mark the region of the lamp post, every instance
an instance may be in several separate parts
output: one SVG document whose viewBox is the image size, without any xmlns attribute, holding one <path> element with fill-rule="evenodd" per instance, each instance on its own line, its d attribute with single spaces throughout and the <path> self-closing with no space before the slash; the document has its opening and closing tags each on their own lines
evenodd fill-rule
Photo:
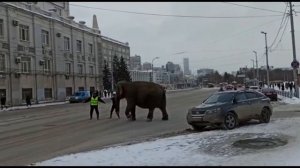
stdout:
<svg viewBox="0 0 300 168">
<path fill-rule="evenodd" d="M 154 60 L 159 59 L 159 57 L 156 57 L 152 59 L 152 65 L 151 63 L 152 67 L 151 70 L 152 68 L 151 75 L 151 82 L 153 82 L 153 64 Z"/>
<path fill-rule="evenodd" d="M 268 59 L 268 55 L 267 40 L 267 33 L 262 31 L 260 32 L 265 35 L 265 39 L 266 51 L 266 59 L 267 73 L 267 83 L 269 89 L 269 68 Z"/>
<path fill-rule="evenodd" d="M 254 59 L 251 59 L 251 60 L 253 64 L 253 80 L 255 77 L 255 70 L 254 61 L 255 63 Z"/>
<path fill-rule="evenodd" d="M 256 75 L 256 79 L 259 80 L 259 72 L 258 65 L 257 56 L 257 52 L 256 51 L 252 51 L 255 53 L 256 63 L 256 72 L 257 70 Z"/>
</svg>

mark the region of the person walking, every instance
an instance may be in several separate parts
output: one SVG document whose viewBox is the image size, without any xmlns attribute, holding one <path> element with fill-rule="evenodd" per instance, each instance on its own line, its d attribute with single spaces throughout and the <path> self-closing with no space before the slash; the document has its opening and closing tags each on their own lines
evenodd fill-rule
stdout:
<svg viewBox="0 0 300 168">
<path fill-rule="evenodd" d="M 119 119 L 120 119 L 119 113 L 120 112 L 116 110 L 116 92 L 113 92 L 112 97 L 110 98 L 112 101 L 112 106 L 110 112 L 110 118 L 112 118 L 112 114 L 115 109 L 116 111 L 116 113 Z"/>
<path fill-rule="evenodd" d="M 1 103 L 1 111 L 5 106 L 6 102 L 6 98 L 4 94 L 1 95 L 1 101 L 0 99 Z"/>
<path fill-rule="evenodd" d="M 27 95 L 26 98 L 26 104 L 28 108 L 30 106 L 31 108 L 31 99 L 29 95 Z"/>
<path fill-rule="evenodd" d="M 93 96 L 92 96 L 85 101 L 85 103 L 88 102 L 90 102 L 90 119 L 91 121 L 93 117 L 93 113 L 94 109 L 95 109 L 97 116 L 97 120 L 99 120 L 99 116 L 98 103 L 99 101 L 105 104 L 105 103 L 96 93 L 95 91 L 93 94 Z"/>
</svg>

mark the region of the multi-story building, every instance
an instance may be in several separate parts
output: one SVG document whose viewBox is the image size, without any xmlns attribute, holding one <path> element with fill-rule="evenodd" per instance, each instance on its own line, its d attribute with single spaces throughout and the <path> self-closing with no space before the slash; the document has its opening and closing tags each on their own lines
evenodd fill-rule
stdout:
<svg viewBox="0 0 300 168">
<path fill-rule="evenodd" d="M 152 75 L 151 71 L 147 71 L 133 70 L 129 70 L 132 81 L 150 81 L 151 79 L 151 75 Z"/>
<path fill-rule="evenodd" d="M 183 61 L 184 75 L 190 75 L 191 73 L 189 67 L 189 59 L 188 58 L 184 58 Z"/>
<path fill-rule="evenodd" d="M 93 17 L 93 28 L 87 27 L 84 21 L 75 22 L 73 17 L 69 14 L 69 2 L 36 2 L 32 3 L 26 2 L 0 2 L 0 92 L 6 94 L 7 104 L 14 105 L 20 104 L 24 102 L 26 96 L 28 95 L 37 103 L 41 101 L 52 100 L 64 100 L 66 96 L 73 94 L 76 90 L 89 90 L 102 89 L 102 78 L 103 52 L 102 46 L 105 42 L 116 44 L 118 50 L 117 55 L 127 55 L 127 64 L 129 60 L 129 46 L 124 43 L 120 43 L 102 36 L 98 26 L 96 16 Z M 118 49 L 123 47 L 125 49 Z"/>
<path fill-rule="evenodd" d="M 197 75 L 200 77 L 205 76 L 205 75 L 214 73 L 214 70 L 212 69 L 203 68 L 205 69 L 201 69 L 197 70 Z"/>
<path fill-rule="evenodd" d="M 146 70 L 147 71 L 152 69 L 152 64 L 148 62 L 144 62 L 146 63 L 143 63 L 143 70 Z"/>
<path fill-rule="evenodd" d="M 130 67 L 129 65 L 130 68 L 128 69 L 133 70 L 141 70 L 142 69 L 141 66 L 141 56 L 137 55 L 130 57 Z"/>
</svg>

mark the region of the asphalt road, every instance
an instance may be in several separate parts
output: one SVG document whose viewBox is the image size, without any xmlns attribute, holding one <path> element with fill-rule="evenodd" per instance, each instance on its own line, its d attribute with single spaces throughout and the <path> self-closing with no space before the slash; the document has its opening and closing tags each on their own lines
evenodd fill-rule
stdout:
<svg viewBox="0 0 300 168">
<path fill-rule="evenodd" d="M 95 111 L 93 120 L 89 120 L 89 103 L 84 103 L 57 105 L 41 107 L 12 111 L 0 112 L 0 166 L 13 165 L 27 165 L 52 158 L 58 156 L 73 153 L 98 149 L 115 144 L 129 142 L 136 140 L 154 137 L 170 133 L 183 131 L 190 127 L 186 122 L 186 114 L 189 107 L 200 104 L 206 97 L 217 89 L 198 89 L 181 92 L 167 93 L 167 109 L 169 116 L 169 121 L 161 121 L 162 115 L 159 109 L 155 109 L 153 121 L 147 123 L 146 118 L 148 112 L 146 109 L 136 108 L 136 121 L 128 121 L 125 116 L 124 112 L 126 104 L 125 100 L 121 101 L 121 119 L 117 119 L 116 114 L 113 114 L 113 118 L 109 119 L 109 112 L 111 105 L 110 99 L 106 104 L 100 104 L 100 120 L 96 120 L 96 116 Z"/>
</svg>

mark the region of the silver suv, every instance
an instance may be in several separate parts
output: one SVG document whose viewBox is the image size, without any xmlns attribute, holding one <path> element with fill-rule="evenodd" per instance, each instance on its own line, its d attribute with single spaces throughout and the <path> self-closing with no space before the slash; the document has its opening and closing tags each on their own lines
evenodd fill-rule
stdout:
<svg viewBox="0 0 300 168">
<path fill-rule="evenodd" d="M 218 92 L 213 94 L 209 97 L 201 104 L 188 110 L 187 117 L 187 122 L 196 130 L 200 130 L 204 128 L 209 125 L 216 126 L 221 126 L 226 129 L 233 129 L 241 122 L 248 121 L 252 119 L 256 119 L 264 123 L 268 123 L 272 114 L 272 107 L 270 101 L 270 99 L 260 92 L 248 90 L 239 90 L 237 91 L 230 91 Z"/>
</svg>

